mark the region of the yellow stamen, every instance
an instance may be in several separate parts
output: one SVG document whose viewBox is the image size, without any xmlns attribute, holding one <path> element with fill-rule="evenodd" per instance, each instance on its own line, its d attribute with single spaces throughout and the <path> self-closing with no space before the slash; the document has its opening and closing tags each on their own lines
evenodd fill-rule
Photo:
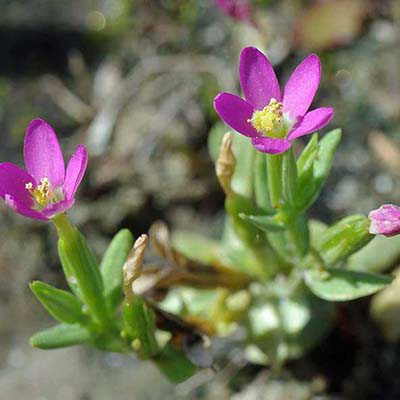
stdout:
<svg viewBox="0 0 400 400">
<path fill-rule="evenodd" d="M 55 197 L 51 190 L 50 189 L 50 184 L 49 180 L 45 177 L 40 180 L 40 185 L 33 189 L 33 186 L 32 182 L 26 183 L 25 187 L 31 194 L 35 199 L 39 206 L 43 207 L 55 201 Z"/>
<path fill-rule="evenodd" d="M 272 98 L 269 104 L 261 110 L 256 110 L 253 114 L 252 118 L 247 122 L 251 122 L 252 126 L 260 133 L 265 136 L 276 137 L 284 137 L 285 132 L 283 120 L 282 103 L 276 101 L 276 99 Z"/>
</svg>

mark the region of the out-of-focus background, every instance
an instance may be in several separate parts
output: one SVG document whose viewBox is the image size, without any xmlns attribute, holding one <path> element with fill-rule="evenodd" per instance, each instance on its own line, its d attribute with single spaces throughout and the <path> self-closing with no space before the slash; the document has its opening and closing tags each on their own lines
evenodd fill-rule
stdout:
<svg viewBox="0 0 400 400">
<path fill-rule="evenodd" d="M 48 121 L 58 134 L 65 154 L 70 155 L 77 144 L 86 143 L 90 156 L 88 169 L 70 217 L 88 237 L 97 255 L 101 255 L 110 239 L 120 228 L 127 227 L 137 235 L 146 231 L 158 219 L 165 220 L 172 229 L 183 228 L 214 235 L 221 231 L 223 195 L 217 184 L 207 149 L 207 133 L 218 119 L 212 107 L 213 98 L 220 91 L 239 93 L 237 72 L 239 51 L 249 44 L 266 51 L 282 83 L 307 54 L 317 52 L 323 64 L 323 77 L 315 105 L 336 107 L 336 115 L 330 127 L 342 127 L 344 134 L 328 184 L 312 213 L 327 222 L 351 212 L 365 213 L 385 202 L 400 202 L 400 2 L 396 0 L 249 0 L 250 16 L 232 18 L 215 5 L 214 0 L 2 0 L 0 7 L 0 160 L 22 164 L 22 145 L 26 127 L 31 119 L 40 117 Z M 55 234 L 52 225 L 19 217 L 2 205 L 0 211 L 0 399 L 73 400 L 177 399 L 395 399 L 400 398 L 400 347 L 384 341 L 377 328 L 368 318 L 368 299 L 341 305 L 338 327 L 308 356 L 289 365 L 283 379 L 271 381 L 267 369 L 241 363 L 232 351 L 224 368 L 216 374 L 208 371 L 177 387 L 167 383 L 154 366 L 126 356 L 99 353 L 82 347 L 47 352 L 30 348 L 28 337 L 53 323 L 30 292 L 28 283 L 36 278 L 62 288 L 66 287 L 57 256 Z"/>
</svg>

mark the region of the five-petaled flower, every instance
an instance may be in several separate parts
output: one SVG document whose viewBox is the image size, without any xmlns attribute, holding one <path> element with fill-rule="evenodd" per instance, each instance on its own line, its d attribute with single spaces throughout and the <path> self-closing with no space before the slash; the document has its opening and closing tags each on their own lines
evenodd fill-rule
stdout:
<svg viewBox="0 0 400 400">
<path fill-rule="evenodd" d="M 87 153 L 83 144 L 77 147 L 69 162 L 66 171 L 62 152 L 57 138 L 51 126 L 41 119 L 34 119 L 28 126 L 24 142 L 24 158 L 27 171 L 26 171 L 11 163 L 0 163 L 0 195 L 9 207 L 20 214 L 35 219 L 47 220 L 73 206 L 75 193 L 84 175 L 87 164 Z"/>
<path fill-rule="evenodd" d="M 240 58 L 239 77 L 245 100 L 235 95 L 227 93 L 221 93 L 214 99 L 214 108 L 222 119 L 230 126 L 238 132 L 251 138 L 251 142 L 256 149 L 262 152 L 273 154 L 281 153 L 289 149 L 292 140 L 304 135 L 317 131 L 327 125 L 334 115 L 333 108 L 318 108 L 312 111 L 308 111 L 319 85 L 321 76 L 321 68 L 319 58 L 314 54 L 309 55 L 294 71 L 288 81 L 281 96 L 279 84 L 272 66 L 264 54 L 254 47 L 243 48 Z"/>
<path fill-rule="evenodd" d="M 390 204 L 386 204 L 377 209 L 370 212 L 368 217 L 371 221 L 369 232 L 372 234 L 381 234 L 387 236 L 392 236 L 400 233 L 400 207 Z"/>
</svg>

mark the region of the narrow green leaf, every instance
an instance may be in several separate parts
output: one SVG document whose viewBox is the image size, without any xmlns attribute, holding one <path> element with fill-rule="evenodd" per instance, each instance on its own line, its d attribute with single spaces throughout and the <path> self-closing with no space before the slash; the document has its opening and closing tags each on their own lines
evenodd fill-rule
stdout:
<svg viewBox="0 0 400 400">
<path fill-rule="evenodd" d="M 114 237 L 105 252 L 100 265 L 100 269 L 104 286 L 104 294 L 111 310 L 114 310 L 121 301 L 123 296 L 122 286 L 123 282 L 123 274 L 122 269 L 133 243 L 133 237 L 131 233 L 128 229 L 121 229 Z"/>
<path fill-rule="evenodd" d="M 87 316 L 82 313 L 82 304 L 69 292 L 55 288 L 45 283 L 39 281 L 35 281 L 30 284 L 31 290 L 37 298 L 52 316 L 59 321 L 71 324 L 79 322 L 83 323 L 87 322 Z"/>
<path fill-rule="evenodd" d="M 155 362 L 164 376 L 165 376 L 172 382 L 177 384 L 183 382 L 188 379 L 196 373 L 197 368 L 187 357 L 182 350 L 177 348 L 171 344 L 167 344 L 162 350 L 154 359 Z"/>
<path fill-rule="evenodd" d="M 355 299 L 373 294 L 392 282 L 393 278 L 388 276 L 357 271 L 331 268 L 325 271 L 311 270 L 306 271 L 305 277 L 305 281 L 307 285 L 314 294 L 323 299 L 333 301 L 345 301 Z"/>
<path fill-rule="evenodd" d="M 126 335 L 131 342 L 139 341 L 138 352 L 140 356 L 144 359 L 152 357 L 159 351 L 158 345 L 155 336 L 155 330 L 156 328 L 154 312 L 147 305 L 142 297 L 138 296 L 135 296 L 124 302 L 123 309 L 124 331 Z"/>
<path fill-rule="evenodd" d="M 336 263 L 344 260 L 367 244 L 374 236 L 369 233 L 370 222 L 368 218 L 362 215 L 355 215 L 344 218 L 323 232 L 316 244 L 316 250 L 318 250 L 327 266 L 332 266 Z"/>
<path fill-rule="evenodd" d="M 278 231 L 282 231 L 286 229 L 286 226 L 283 221 L 281 221 L 274 216 L 264 215 L 247 215 L 242 213 L 238 215 L 244 220 L 249 222 L 258 228 L 265 232 Z"/>
<path fill-rule="evenodd" d="M 329 173 L 333 160 L 335 154 L 336 148 L 340 142 L 342 134 L 341 129 L 336 129 L 326 134 L 319 142 L 318 158 L 314 164 L 314 177 L 320 181 L 320 185 L 321 187 L 323 182 Z"/>
<path fill-rule="evenodd" d="M 90 332 L 86 329 L 77 324 L 74 325 L 60 324 L 53 327 L 34 334 L 30 339 L 31 346 L 43 349 L 54 349 L 72 346 L 89 342 L 91 338 Z"/>
<path fill-rule="evenodd" d="M 187 231 L 173 231 L 172 238 L 173 247 L 187 257 L 200 262 L 213 265 L 221 261 L 222 254 L 221 243 L 216 240 Z"/>
<path fill-rule="evenodd" d="M 306 173 L 311 169 L 312 171 L 313 164 L 318 152 L 318 133 L 313 134 L 306 147 L 305 147 L 297 161 L 297 168 L 299 177 Z"/>
<path fill-rule="evenodd" d="M 319 141 L 317 158 L 313 162 L 312 174 L 310 174 L 311 168 L 305 169 L 305 162 L 303 166 L 301 166 L 302 172 L 300 176 L 296 198 L 296 207 L 300 213 L 306 210 L 311 206 L 318 196 L 327 178 L 331 168 L 336 149 L 341 139 L 341 129 L 336 129 L 325 135 L 322 140 Z"/>
</svg>

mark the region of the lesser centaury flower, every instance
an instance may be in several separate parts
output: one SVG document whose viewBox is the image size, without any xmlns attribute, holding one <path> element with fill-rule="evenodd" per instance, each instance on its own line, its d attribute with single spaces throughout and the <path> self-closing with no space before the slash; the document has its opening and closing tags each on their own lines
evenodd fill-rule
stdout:
<svg viewBox="0 0 400 400">
<path fill-rule="evenodd" d="M 79 145 L 72 156 L 65 171 L 63 155 L 57 138 L 51 126 L 41 119 L 34 119 L 28 126 L 24 142 L 24 156 L 26 171 L 11 163 L 0 163 L 0 195 L 9 207 L 20 214 L 35 219 L 47 220 L 68 209 L 73 205 L 75 193 L 85 172 L 87 164 L 87 153 L 84 145 Z"/>
<path fill-rule="evenodd" d="M 214 0 L 214 2 L 218 8 L 219 8 L 226 14 L 235 19 L 239 21 L 244 21 L 251 22 L 251 8 L 248 0 Z"/>
<path fill-rule="evenodd" d="M 390 204 L 385 204 L 378 209 L 371 211 L 368 216 L 371 221 L 371 224 L 369 230 L 370 234 L 381 234 L 387 236 L 392 236 L 400 233 L 400 207 Z"/>
<path fill-rule="evenodd" d="M 272 154 L 282 153 L 290 147 L 293 139 L 316 131 L 324 127 L 330 121 L 334 114 L 333 108 L 318 108 L 312 111 L 308 111 L 319 85 L 321 74 L 321 68 L 319 58 L 314 54 L 310 55 L 294 70 L 287 83 L 281 96 L 279 84 L 272 66 L 264 54 L 254 47 L 243 48 L 240 58 L 239 77 L 245 100 L 235 95 L 227 93 L 221 93 L 214 99 L 214 107 L 221 118 L 234 129 L 240 133 L 251 138 L 252 143 L 259 151 Z"/>
</svg>

